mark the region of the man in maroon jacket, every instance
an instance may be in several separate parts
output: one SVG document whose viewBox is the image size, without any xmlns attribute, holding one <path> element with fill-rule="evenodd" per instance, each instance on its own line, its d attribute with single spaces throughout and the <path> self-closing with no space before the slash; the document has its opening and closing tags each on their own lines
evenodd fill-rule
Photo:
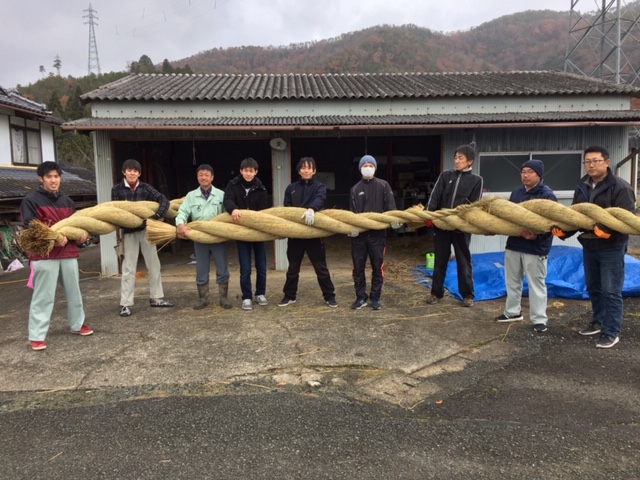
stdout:
<svg viewBox="0 0 640 480">
<path fill-rule="evenodd" d="M 85 314 L 79 284 L 79 271 L 77 259 L 79 255 L 79 245 L 87 241 L 88 237 L 81 238 L 74 242 L 63 237 L 54 247 L 48 255 L 30 253 L 30 259 L 33 272 L 33 291 L 29 315 L 29 338 L 33 350 L 44 350 L 46 346 L 45 340 L 49 327 L 55 299 L 55 293 L 59 277 L 64 288 L 68 306 L 68 317 L 71 333 L 85 336 L 93 334 L 93 330 L 84 324 Z M 20 210 L 24 228 L 29 228 L 31 221 L 37 219 L 50 227 L 61 220 L 70 216 L 75 212 L 75 205 L 72 199 L 59 191 L 62 171 L 57 162 L 47 161 L 38 166 L 37 173 L 40 183 L 37 190 L 27 195 L 21 203 Z"/>
</svg>

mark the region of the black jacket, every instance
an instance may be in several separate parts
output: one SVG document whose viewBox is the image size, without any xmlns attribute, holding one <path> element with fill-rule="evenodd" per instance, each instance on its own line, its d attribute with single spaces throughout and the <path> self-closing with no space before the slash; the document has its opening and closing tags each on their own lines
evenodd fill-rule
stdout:
<svg viewBox="0 0 640 480">
<path fill-rule="evenodd" d="M 585 203 L 593 203 L 603 208 L 616 207 L 622 208 L 630 211 L 636 213 L 636 202 L 634 193 L 632 188 L 627 182 L 616 176 L 608 169 L 607 176 L 593 188 L 591 184 L 591 178 L 587 175 L 583 176 L 575 190 L 572 204 Z M 597 236 L 592 232 L 586 232 L 581 234 L 578 239 L 585 249 L 593 251 L 602 249 L 615 247 L 628 242 L 629 236 L 625 234 L 614 231 L 609 239 L 603 239 Z"/>
<path fill-rule="evenodd" d="M 224 194 L 223 206 L 226 212 L 230 214 L 234 209 L 246 209 L 256 211 L 263 210 L 268 208 L 268 197 L 266 188 L 256 176 L 251 183 L 244 182 L 242 175 L 238 175 L 227 183 Z"/>
<path fill-rule="evenodd" d="M 326 187 L 321 183 L 312 178 L 311 180 L 307 181 L 300 179 L 296 182 L 291 184 L 286 188 L 284 198 L 284 206 L 291 206 L 296 207 L 311 208 L 315 211 L 319 211 L 323 208 L 326 198 Z"/>
<path fill-rule="evenodd" d="M 355 213 L 373 212 L 380 213 L 396 209 L 395 199 L 389 183 L 383 180 L 374 177 L 370 179 L 362 179 L 351 188 L 350 195 L 350 210 Z M 386 236 L 386 230 L 369 230 L 362 233 L 363 236 Z"/>
<path fill-rule="evenodd" d="M 483 180 L 480 176 L 473 174 L 471 170 L 460 172 L 452 169 L 443 171 L 438 178 L 428 201 L 426 210 L 431 211 L 456 207 L 463 204 L 472 203 L 480 199 L 482 195 L 483 185 Z"/>
</svg>

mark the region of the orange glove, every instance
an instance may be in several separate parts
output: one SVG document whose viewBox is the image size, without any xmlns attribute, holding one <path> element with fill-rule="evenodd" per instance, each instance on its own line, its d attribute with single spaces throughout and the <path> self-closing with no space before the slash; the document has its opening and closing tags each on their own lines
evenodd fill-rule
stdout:
<svg viewBox="0 0 640 480">
<path fill-rule="evenodd" d="M 427 228 L 433 228 L 434 226 L 433 221 L 431 219 L 427 219 L 426 221 L 425 219 L 425 224 Z"/>
<path fill-rule="evenodd" d="M 555 225 L 554 224 L 551 228 L 551 233 L 555 236 L 562 240 L 564 240 L 566 237 L 566 233 L 559 227 Z"/>
<path fill-rule="evenodd" d="M 600 223 L 596 223 L 596 224 L 594 228 L 594 232 L 599 238 L 606 239 L 610 239 L 612 232 L 609 228 L 604 225 Z"/>
</svg>

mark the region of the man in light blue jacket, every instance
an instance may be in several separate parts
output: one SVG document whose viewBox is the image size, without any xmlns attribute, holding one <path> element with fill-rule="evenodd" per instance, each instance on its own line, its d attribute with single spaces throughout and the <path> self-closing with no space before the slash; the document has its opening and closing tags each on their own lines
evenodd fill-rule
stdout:
<svg viewBox="0 0 640 480">
<path fill-rule="evenodd" d="M 224 191 L 213 187 L 214 171 L 210 165 L 202 164 L 197 169 L 197 179 L 200 187 L 189 192 L 179 209 L 176 219 L 176 223 L 178 234 L 181 238 L 188 238 L 188 233 L 191 229 L 186 224 L 189 217 L 194 221 L 205 221 L 210 220 L 224 211 L 223 207 Z M 231 304 L 228 299 L 229 270 L 228 265 L 228 248 L 226 242 L 218 244 L 207 244 L 194 241 L 194 246 L 196 257 L 196 279 L 199 298 L 198 302 L 193 308 L 197 310 L 202 309 L 208 305 L 210 264 L 212 257 L 216 266 L 216 282 L 219 288 L 220 305 L 226 309 L 232 308 Z"/>
</svg>

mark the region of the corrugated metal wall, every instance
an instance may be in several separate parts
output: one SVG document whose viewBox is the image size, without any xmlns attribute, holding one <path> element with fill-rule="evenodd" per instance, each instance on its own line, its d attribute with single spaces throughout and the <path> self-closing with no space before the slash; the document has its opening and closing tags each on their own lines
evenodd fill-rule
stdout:
<svg viewBox="0 0 640 480">
<path fill-rule="evenodd" d="M 111 142 L 111 137 L 109 133 L 104 131 L 92 132 L 96 172 L 97 199 L 98 203 L 107 202 L 111 200 L 111 190 L 113 186 L 113 180 Z M 113 247 L 116 245 L 116 233 L 113 232 L 106 235 L 102 235 L 100 239 L 100 248 L 101 256 L 102 274 L 108 276 L 118 274 L 118 261 Z"/>
<path fill-rule="evenodd" d="M 443 138 L 443 169 L 450 169 L 454 167 L 454 150 L 460 145 L 476 140 L 476 150 L 478 154 L 493 152 L 507 153 L 512 152 L 550 151 L 581 151 L 591 145 L 599 145 L 608 149 L 611 157 L 611 164 L 615 165 L 628 155 L 628 127 L 576 127 L 572 128 L 538 128 L 468 129 L 447 131 Z M 483 253 L 505 250 L 506 236 L 486 236 L 472 235 L 471 248 L 472 253 Z M 628 163 L 620 170 L 620 176 L 631 183 L 632 164 Z M 580 246 L 575 236 L 563 242 L 554 238 L 554 244 Z M 476 172 L 481 171 L 481 160 L 473 165 Z M 562 200 L 563 204 L 570 205 L 570 200 Z"/>
</svg>

